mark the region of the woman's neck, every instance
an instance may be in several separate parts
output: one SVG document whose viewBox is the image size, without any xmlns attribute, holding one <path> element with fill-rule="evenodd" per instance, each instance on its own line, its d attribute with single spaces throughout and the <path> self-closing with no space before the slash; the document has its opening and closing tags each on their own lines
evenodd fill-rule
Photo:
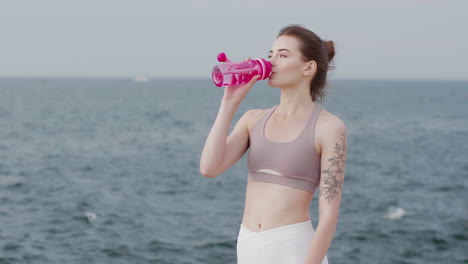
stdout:
<svg viewBox="0 0 468 264">
<path fill-rule="evenodd" d="M 275 111 L 275 114 L 286 117 L 303 116 L 309 116 L 311 109 L 315 106 L 315 102 L 312 101 L 309 89 L 284 88 L 286 89 L 281 89 L 281 93 L 280 102 L 278 106 Z"/>
</svg>

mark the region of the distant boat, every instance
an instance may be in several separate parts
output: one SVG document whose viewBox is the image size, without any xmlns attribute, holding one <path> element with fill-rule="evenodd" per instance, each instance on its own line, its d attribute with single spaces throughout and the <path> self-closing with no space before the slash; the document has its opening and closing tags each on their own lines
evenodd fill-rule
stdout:
<svg viewBox="0 0 468 264">
<path fill-rule="evenodd" d="M 146 76 L 136 76 L 138 77 L 134 77 L 133 80 L 135 82 L 146 82 L 150 81 L 150 78 Z"/>
</svg>

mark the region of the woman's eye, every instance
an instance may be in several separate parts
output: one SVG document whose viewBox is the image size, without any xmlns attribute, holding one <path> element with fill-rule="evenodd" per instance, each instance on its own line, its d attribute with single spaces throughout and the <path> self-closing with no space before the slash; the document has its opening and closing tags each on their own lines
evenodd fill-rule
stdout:
<svg viewBox="0 0 468 264">
<path fill-rule="evenodd" d="M 282 58 L 286 58 L 287 56 L 283 54 L 280 54 L 279 57 Z M 268 55 L 268 59 L 271 59 L 272 57 L 272 55 Z"/>
</svg>

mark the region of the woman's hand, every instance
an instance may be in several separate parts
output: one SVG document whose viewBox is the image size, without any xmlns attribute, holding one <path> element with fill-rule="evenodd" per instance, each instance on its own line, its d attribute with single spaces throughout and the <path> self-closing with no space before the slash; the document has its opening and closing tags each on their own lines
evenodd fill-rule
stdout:
<svg viewBox="0 0 468 264">
<path fill-rule="evenodd" d="M 225 86 L 224 95 L 223 100 L 231 103 L 240 104 L 241 102 L 245 97 L 249 91 L 250 89 L 261 76 L 259 75 L 255 75 L 248 83 L 244 83 L 235 85 L 231 85 Z M 252 59 L 248 58 L 244 61 L 249 61 Z"/>
</svg>

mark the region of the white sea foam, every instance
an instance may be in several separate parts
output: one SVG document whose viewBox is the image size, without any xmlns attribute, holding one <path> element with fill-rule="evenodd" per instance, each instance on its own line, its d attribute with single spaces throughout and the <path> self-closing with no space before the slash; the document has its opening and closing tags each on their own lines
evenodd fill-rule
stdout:
<svg viewBox="0 0 468 264">
<path fill-rule="evenodd" d="M 96 214 L 95 214 L 91 212 L 86 212 L 85 215 L 87 218 L 89 222 L 93 221 L 97 218 Z"/>
<path fill-rule="evenodd" d="M 402 208 L 396 207 L 390 207 L 387 213 L 384 217 L 391 220 L 396 220 L 401 218 L 406 215 L 408 215 L 408 212 Z"/>
</svg>

